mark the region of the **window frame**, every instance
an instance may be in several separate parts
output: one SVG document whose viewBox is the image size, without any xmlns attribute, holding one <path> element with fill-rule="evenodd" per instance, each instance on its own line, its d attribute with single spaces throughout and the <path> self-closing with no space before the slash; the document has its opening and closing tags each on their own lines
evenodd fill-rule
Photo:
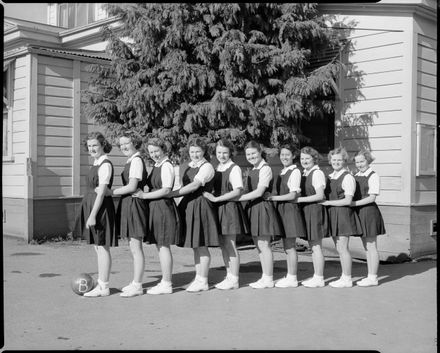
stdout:
<svg viewBox="0 0 440 353">
<path fill-rule="evenodd" d="M 62 27 L 67 29 L 71 29 L 88 26 L 105 18 L 108 18 L 108 13 L 105 14 L 105 16 L 102 16 L 102 9 L 99 5 L 108 3 L 58 3 L 56 9 L 56 20 L 57 26 Z M 86 5 L 86 24 L 78 24 L 78 10 L 79 6 L 83 6 Z M 64 7 L 67 14 L 66 24 L 62 22 L 61 15 L 61 8 Z M 69 26 L 69 17 L 72 10 L 73 12 L 73 25 Z M 89 18 L 92 17 L 92 19 Z"/>
<path fill-rule="evenodd" d="M 4 65 L 3 75 L 6 76 L 6 88 L 7 98 L 3 95 L 4 103 L 6 104 L 6 108 L 2 112 L 7 114 L 7 125 L 3 124 L 3 129 L 6 128 L 6 137 L 7 141 L 6 148 L 6 154 L 3 155 L 4 151 L 2 146 L 2 162 L 13 162 L 14 160 L 12 154 L 12 128 L 13 106 L 13 92 L 14 94 L 13 85 L 13 74 L 15 66 L 14 60 L 9 62 L 5 62 Z"/>
<path fill-rule="evenodd" d="M 416 176 L 436 176 L 437 143 L 437 136 L 436 125 L 428 124 L 420 122 L 416 122 L 416 145 L 417 150 L 416 155 Z M 421 163 L 423 150 L 422 143 L 427 143 L 427 141 L 422 141 L 423 131 L 433 132 L 433 150 L 432 163 L 424 168 Z"/>
</svg>

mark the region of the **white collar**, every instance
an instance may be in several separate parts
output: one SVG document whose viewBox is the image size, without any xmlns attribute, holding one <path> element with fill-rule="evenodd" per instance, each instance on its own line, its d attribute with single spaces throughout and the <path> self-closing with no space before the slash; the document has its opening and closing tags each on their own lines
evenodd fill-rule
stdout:
<svg viewBox="0 0 440 353">
<path fill-rule="evenodd" d="M 280 173 L 280 175 L 283 175 L 287 173 L 287 171 L 296 169 L 297 168 L 296 164 L 293 164 L 287 167 L 282 169 Z"/>
<path fill-rule="evenodd" d="M 169 161 L 169 160 L 168 156 L 166 156 L 160 161 L 155 163 L 154 166 L 155 167 L 160 167 L 165 163 L 163 162 Z"/>
<path fill-rule="evenodd" d="M 140 156 L 140 152 L 138 150 L 137 152 L 132 155 L 132 156 L 128 158 L 127 162 L 126 162 L 127 164 L 131 162 L 135 157 Z"/>
<path fill-rule="evenodd" d="M 360 172 L 360 171 L 355 175 L 358 176 L 369 176 L 373 171 L 371 167 L 370 167 L 364 172 Z"/>
<path fill-rule="evenodd" d="M 225 163 L 224 164 L 220 163 L 219 163 L 216 168 L 219 171 L 224 171 L 228 169 L 234 162 L 230 159 Z"/>
<path fill-rule="evenodd" d="M 303 174 L 304 176 L 308 176 L 313 170 L 318 170 L 320 169 L 318 165 L 314 165 L 311 169 L 307 170 L 305 169 L 303 170 Z"/>
<path fill-rule="evenodd" d="M 107 154 L 104 154 L 101 156 L 96 160 L 94 160 L 93 164 L 94 166 L 99 165 L 105 160 L 108 159 Z"/>
<path fill-rule="evenodd" d="M 335 171 L 330 174 L 329 177 L 333 179 L 338 179 L 343 173 L 349 171 L 345 168 L 343 168 L 337 172 L 335 172 Z"/>
<path fill-rule="evenodd" d="M 261 169 L 264 164 L 266 164 L 266 161 L 263 159 L 262 159 L 259 164 L 255 167 L 252 168 L 255 169 Z"/>
<path fill-rule="evenodd" d="M 200 166 L 204 164 L 204 163 L 208 161 L 204 158 L 203 158 L 198 162 L 196 162 L 190 161 L 188 165 L 190 166 L 188 167 L 195 168 L 200 168 Z"/>
</svg>

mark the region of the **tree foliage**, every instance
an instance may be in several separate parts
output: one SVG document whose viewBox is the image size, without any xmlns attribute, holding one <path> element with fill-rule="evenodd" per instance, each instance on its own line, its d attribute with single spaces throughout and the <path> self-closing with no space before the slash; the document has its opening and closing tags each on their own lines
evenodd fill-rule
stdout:
<svg viewBox="0 0 440 353">
<path fill-rule="evenodd" d="M 314 3 L 167 3 L 137 3 L 124 5 L 110 4 L 109 14 L 120 16 L 121 26 L 117 31 L 106 28 L 105 35 L 111 60 L 109 65 L 94 65 L 92 71 L 97 74 L 87 93 L 86 113 L 99 124 L 105 125 L 115 136 L 123 129 L 135 129 L 145 136 L 160 136 L 171 142 L 173 156 L 180 156 L 183 147 L 191 136 L 205 136 L 211 144 L 224 137 L 231 139 L 239 149 L 249 140 L 253 139 L 275 148 L 284 143 L 298 143 L 301 137 L 298 121 L 305 118 L 310 119 L 334 111 L 335 78 L 341 66 L 337 60 L 316 68 L 311 65 L 311 60 L 322 54 L 326 49 L 336 47 L 338 43 Z"/>
</svg>

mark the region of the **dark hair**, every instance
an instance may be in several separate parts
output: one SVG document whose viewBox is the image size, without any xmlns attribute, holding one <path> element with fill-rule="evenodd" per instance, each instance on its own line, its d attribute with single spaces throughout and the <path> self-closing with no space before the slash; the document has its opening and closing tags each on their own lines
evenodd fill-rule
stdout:
<svg viewBox="0 0 440 353">
<path fill-rule="evenodd" d="M 264 150 L 262 145 L 254 140 L 250 140 L 245 146 L 245 150 L 249 148 L 253 148 L 257 149 L 260 153 L 263 159 L 266 159 L 266 153 Z"/>
<path fill-rule="evenodd" d="M 297 159 L 299 154 L 299 150 L 295 145 L 291 144 L 284 144 L 280 146 L 279 150 L 280 154 L 282 149 L 286 149 L 288 150 L 292 153 L 293 159 L 293 160 Z"/>
<path fill-rule="evenodd" d="M 190 138 L 187 144 L 188 152 L 190 147 L 198 147 L 202 149 L 205 155 L 207 153 L 208 147 L 207 143 L 206 143 L 205 139 L 204 139 L 200 137 Z"/>
<path fill-rule="evenodd" d="M 301 153 L 309 155 L 313 158 L 314 163 L 317 164 L 319 160 L 320 155 L 319 155 L 318 151 L 311 147 L 308 146 L 301 148 L 300 153 Z"/>
<path fill-rule="evenodd" d="M 337 154 L 341 154 L 342 158 L 343 159 L 345 164 L 346 164 L 349 158 L 349 156 L 345 148 L 341 146 L 342 147 L 338 147 L 332 150 L 328 153 L 328 161 L 330 165 L 331 163 L 331 159 L 333 155 Z"/>
<path fill-rule="evenodd" d="M 122 132 L 119 138 L 124 137 L 129 138 L 131 141 L 135 149 L 138 150 L 142 146 L 143 140 L 139 133 L 135 131 L 129 130 L 125 130 L 127 131 Z M 117 143 L 118 147 L 120 147 L 119 140 Z"/>
<path fill-rule="evenodd" d="M 89 132 L 85 138 L 83 140 L 83 146 L 85 151 L 88 151 L 88 148 L 87 141 L 96 139 L 100 144 L 103 148 L 104 153 L 108 153 L 112 150 L 112 146 L 107 140 L 101 132 L 95 131 L 93 132 Z"/>
<path fill-rule="evenodd" d="M 235 147 L 233 143 L 229 140 L 224 138 L 217 141 L 216 146 L 216 147 L 219 146 L 224 147 L 229 149 L 229 152 L 231 156 L 235 151 Z"/>
<path fill-rule="evenodd" d="M 360 156 L 365 156 L 363 157 L 367 160 L 368 164 L 371 164 L 375 159 L 375 158 L 368 149 L 363 149 L 356 153 L 355 157 Z"/>
<path fill-rule="evenodd" d="M 152 146 L 158 147 L 166 154 L 168 153 L 170 149 L 167 143 L 164 139 L 158 137 L 154 137 L 147 140 L 147 146 L 151 145 Z"/>
</svg>

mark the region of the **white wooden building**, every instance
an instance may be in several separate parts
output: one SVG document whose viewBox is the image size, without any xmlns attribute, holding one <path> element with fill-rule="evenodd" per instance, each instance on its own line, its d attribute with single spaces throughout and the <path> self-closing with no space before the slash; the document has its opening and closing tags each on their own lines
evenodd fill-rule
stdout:
<svg viewBox="0 0 440 353">
<path fill-rule="evenodd" d="M 353 46 L 344 57 L 348 70 L 339 80 L 339 108 L 332 127 L 335 145 L 343 144 L 353 156 L 359 147 L 369 147 L 376 158 L 372 166 L 381 175 L 381 193 L 376 200 L 384 216 L 387 234 L 378 239 L 381 260 L 391 260 L 400 256 L 419 257 L 436 251 L 435 229 L 437 217 L 436 161 L 437 41 L 437 3 L 432 0 L 389 0 L 378 3 L 344 3 L 319 5 L 321 10 L 350 25 L 348 36 Z M 85 188 L 85 179 L 90 161 L 81 146 L 81 141 L 88 131 L 98 129 L 81 114 L 81 90 L 87 88 L 89 75 L 86 68 L 89 63 L 107 62 L 99 30 L 103 24 L 117 25 L 117 19 L 107 18 L 99 4 L 87 4 L 86 8 L 70 4 L 48 4 L 48 25 L 5 17 L 4 22 L 4 78 L 3 147 L 2 189 L 4 234 L 21 237 L 29 240 L 43 236 L 62 235 L 70 231 L 75 213 Z M 120 174 L 125 159 L 115 147 L 110 156 L 116 165 L 115 176 Z M 353 239 L 350 246 L 356 257 L 363 257 L 360 239 Z M 66 17 L 66 6 L 72 6 L 77 16 Z M 80 20 L 82 11 L 88 13 L 88 21 Z M 329 242 L 326 246 L 330 252 L 334 245 Z M 115 177 L 115 182 L 120 184 L 120 178 Z"/>
</svg>

